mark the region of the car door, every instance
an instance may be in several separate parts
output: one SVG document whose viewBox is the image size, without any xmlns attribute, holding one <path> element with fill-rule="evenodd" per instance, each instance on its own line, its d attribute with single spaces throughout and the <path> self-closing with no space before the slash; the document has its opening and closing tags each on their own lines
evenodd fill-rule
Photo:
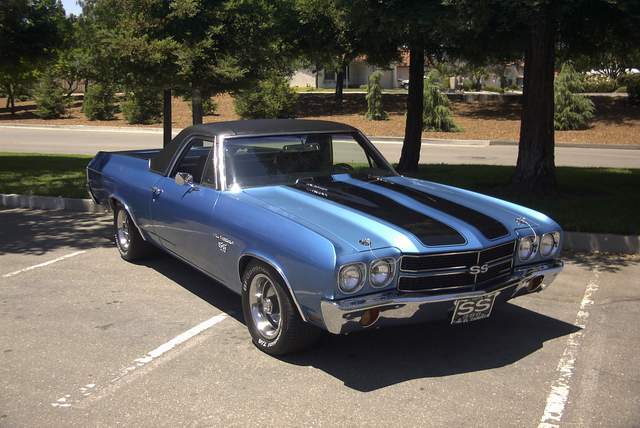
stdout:
<svg viewBox="0 0 640 428">
<path fill-rule="evenodd" d="M 215 237 L 215 208 L 220 193 L 216 187 L 215 171 L 213 151 L 214 143 L 212 138 L 193 135 L 186 138 L 182 148 L 176 155 L 177 159 L 173 161 L 169 173 L 160 179 L 154 188 L 151 209 L 155 232 L 166 249 L 215 276 L 213 259 L 217 245 Z"/>
</svg>

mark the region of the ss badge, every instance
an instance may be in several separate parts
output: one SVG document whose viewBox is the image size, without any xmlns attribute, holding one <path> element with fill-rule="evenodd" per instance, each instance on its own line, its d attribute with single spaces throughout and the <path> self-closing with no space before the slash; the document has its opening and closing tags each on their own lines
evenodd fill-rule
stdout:
<svg viewBox="0 0 640 428">
<path fill-rule="evenodd" d="M 487 318 L 491 315 L 492 308 L 496 297 L 499 293 L 494 293 L 476 297 L 456 300 L 454 303 L 454 309 L 451 324 L 456 324 L 469 322 Z"/>
</svg>

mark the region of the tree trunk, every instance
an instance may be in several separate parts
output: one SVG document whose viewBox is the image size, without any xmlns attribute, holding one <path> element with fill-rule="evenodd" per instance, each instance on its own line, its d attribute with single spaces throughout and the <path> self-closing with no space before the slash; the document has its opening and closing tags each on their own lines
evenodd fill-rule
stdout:
<svg viewBox="0 0 640 428">
<path fill-rule="evenodd" d="M 7 96 L 8 97 L 7 102 L 7 106 L 10 107 L 11 115 L 15 115 L 15 87 L 13 84 L 9 83 L 7 86 L 8 91 Z"/>
<path fill-rule="evenodd" d="M 163 147 L 169 145 L 172 139 L 172 89 L 165 89 L 163 92 Z"/>
<path fill-rule="evenodd" d="M 336 80 L 335 93 L 334 100 L 337 108 L 340 109 L 342 108 L 343 98 L 343 93 L 344 83 L 346 71 L 346 66 L 342 65 L 336 74 Z"/>
<path fill-rule="evenodd" d="M 202 99 L 200 89 L 196 88 L 193 88 L 192 93 L 192 124 L 194 125 L 203 123 L 203 110 Z"/>
<path fill-rule="evenodd" d="M 525 53 L 524 85 L 523 92 L 523 104 L 517 165 L 512 181 L 514 188 L 522 192 L 546 195 L 553 193 L 556 187 L 554 155 L 554 78 L 555 26 L 549 7 L 539 15 L 530 30 L 529 41 Z"/>
<path fill-rule="evenodd" d="M 418 43 L 410 46 L 410 53 L 409 86 L 407 100 L 407 114 L 405 128 L 405 133 L 398 170 L 403 173 L 417 170 L 420 156 L 421 144 L 421 138 L 423 126 L 424 68 L 425 55 L 422 43 Z"/>
</svg>

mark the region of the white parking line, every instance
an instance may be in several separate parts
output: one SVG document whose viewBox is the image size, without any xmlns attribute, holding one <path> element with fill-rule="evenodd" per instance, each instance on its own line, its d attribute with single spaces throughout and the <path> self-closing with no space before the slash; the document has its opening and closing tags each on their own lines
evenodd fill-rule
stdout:
<svg viewBox="0 0 640 428">
<path fill-rule="evenodd" d="M 543 415 L 537 428 L 552 428 L 559 427 L 569 394 L 570 390 L 570 382 L 575 370 L 575 365 L 581 341 L 589 314 L 589 309 L 594 303 L 593 298 L 599 287 L 598 281 L 599 277 L 598 266 L 594 266 L 594 277 L 587 285 L 574 325 L 581 329 L 573 333 L 567 338 L 567 343 L 562 356 L 557 367 L 558 376 L 552 385 L 551 390 L 547 398 L 546 405 Z"/>
<path fill-rule="evenodd" d="M 59 408 L 68 408 L 78 404 L 83 399 L 90 398 L 99 399 L 118 387 L 121 380 L 135 371 L 147 365 L 164 354 L 226 319 L 228 314 L 222 313 L 200 323 L 147 353 L 141 357 L 134 359 L 131 365 L 123 369 L 113 378 L 102 386 L 99 386 L 94 383 L 87 384 L 78 388 L 75 398 L 73 394 L 65 394 L 50 405 Z"/>
<path fill-rule="evenodd" d="M 59 257 L 55 259 L 25 268 L 12 272 L 2 275 L 3 278 L 7 278 L 38 268 L 50 265 L 57 262 L 76 256 L 87 252 L 85 250 L 81 250 L 76 252 Z"/>
</svg>

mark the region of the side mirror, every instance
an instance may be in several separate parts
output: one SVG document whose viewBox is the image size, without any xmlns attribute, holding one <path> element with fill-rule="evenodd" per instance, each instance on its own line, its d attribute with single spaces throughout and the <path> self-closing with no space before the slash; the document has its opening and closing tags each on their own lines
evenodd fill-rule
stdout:
<svg viewBox="0 0 640 428">
<path fill-rule="evenodd" d="M 177 172 L 175 176 L 175 183 L 180 186 L 186 185 L 191 186 L 193 187 L 194 183 L 193 177 L 191 174 L 184 172 Z"/>
</svg>

